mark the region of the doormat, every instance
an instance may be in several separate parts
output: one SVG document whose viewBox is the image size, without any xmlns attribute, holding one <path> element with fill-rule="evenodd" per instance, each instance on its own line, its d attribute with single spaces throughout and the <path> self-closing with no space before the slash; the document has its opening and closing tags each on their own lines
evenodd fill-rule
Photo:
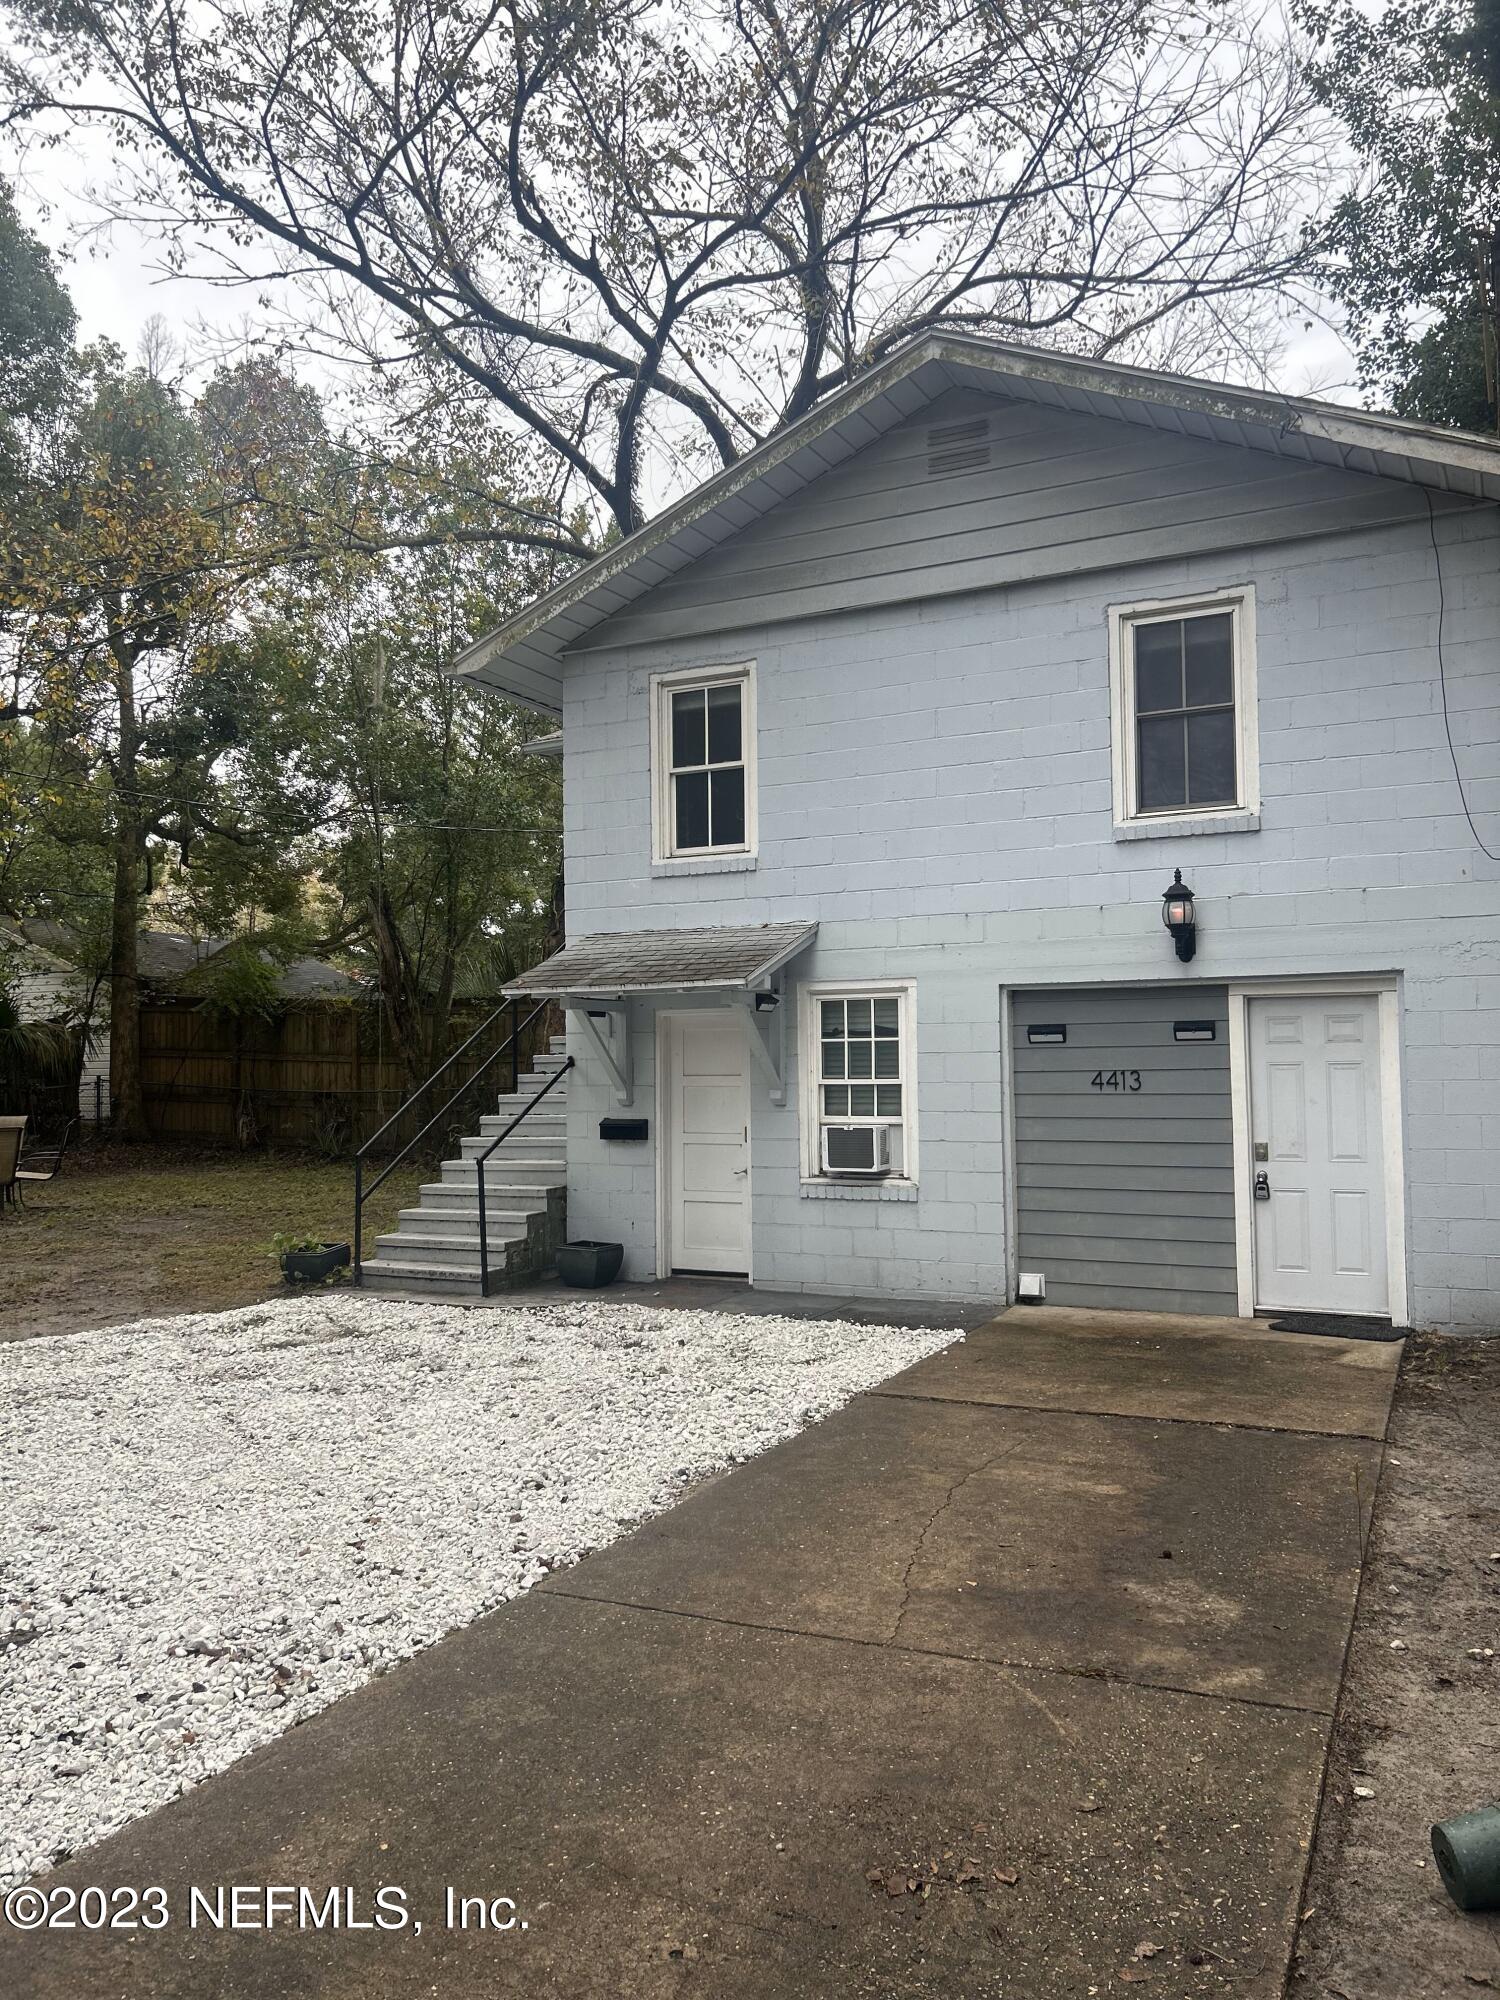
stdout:
<svg viewBox="0 0 1500 2000">
<path fill-rule="evenodd" d="M 1408 1327 L 1394 1327 L 1388 1319 L 1375 1316 L 1320 1314 L 1288 1314 L 1270 1320 L 1271 1330 L 1338 1338 L 1386 1342 L 1402 1339 L 1413 1331 Z"/>
</svg>

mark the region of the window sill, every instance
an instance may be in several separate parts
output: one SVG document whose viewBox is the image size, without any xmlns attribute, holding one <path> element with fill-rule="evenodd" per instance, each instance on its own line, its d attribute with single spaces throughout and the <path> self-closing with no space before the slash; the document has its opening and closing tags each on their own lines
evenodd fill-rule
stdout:
<svg viewBox="0 0 1500 2000">
<path fill-rule="evenodd" d="M 754 871 L 758 865 L 758 855 L 743 853 L 729 853 L 721 855 L 700 855 L 654 860 L 651 865 L 652 878 L 680 875 L 686 876 Z"/>
<path fill-rule="evenodd" d="M 1261 828 L 1261 817 L 1259 811 L 1238 810 L 1207 814 L 1167 815 L 1114 824 L 1113 838 L 1116 843 L 1163 838 L 1178 838 L 1194 835 L 1256 832 Z"/>
<path fill-rule="evenodd" d="M 868 1182 L 848 1181 L 821 1178 L 801 1180 L 800 1188 L 801 1199 L 820 1200 L 886 1201 L 916 1202 L 918 1196 L 918 1185 L 913 1181 L 896 1179 Z"/>
</svg>

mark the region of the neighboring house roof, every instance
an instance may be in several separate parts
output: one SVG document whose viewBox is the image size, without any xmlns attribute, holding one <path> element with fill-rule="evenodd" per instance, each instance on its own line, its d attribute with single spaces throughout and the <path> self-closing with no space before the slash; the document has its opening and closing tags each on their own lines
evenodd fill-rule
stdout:
<svg viewBox="0 0 1500 2000">
<path fill-rule="evenodd" d="M 140 979 L 155 984 L 171 984 L 215 955 L 223 948 L 224 940 L 198 940 L 186 934 L 157 931 L 143 931 L 138 934 L 137 955 L 137 974 Z"/>
<path fill-rule="evenodd" d="M 216 938 L 198 939 L 189 934 L 145 929 L 138 934 L 137 973 L 142 984 L 169 990 L 220 953 L 234 941 Z M 366 982 L 326 962 L 310 957 L 295 959 L 279 969 L 276 996 L 291 999 L 330 995 L 354 995 L 365 991 Z M 66 924 L 54 919 L 23 919 L 18 927 L 28 945 L 51 955 L 70 970 L 76 965 L 77 942 Z M 260 955 L 273 964 L 268 953 Z"/>
<path fill-rule="evenodd" d="M 0 925 L 0 953 L 13 954 L 23 960 L 27 969 L 72 974 L 75 968 L 66 958 L 48 946 L 27 935 L 24 927 L 19 928 L 9 925 Z"/>
<path fill-rule="evenodd" d="M 67 959 L 26 937 L 15 925 L 0 925 L 0 975 L 4 976 L 19 1017 L 24 1022 L 66 1023 L 76 1019 L 82 982 L 76 969 Z"/>
<path fill-rule="evenodd" d="M 137 972 L 141 980 L 155 985 L 175 981 L 222 947 L 222 940 L 196 940 L 187 934 L 149 930 L 138 933 Z M 76 966 L 82 949 L 76 935 L 66 923 L 50 918 L 22 919 L 21 928 L 31 942 L 52 951 Z"/>
<path fill-rule="evenodd" d="M 758 987 L 815 939 L 817 922 L 786 922 L 747 927 L 717 927 L 590 935 L 575 940 L 503 989 L 509 995 L 536 997 L 618 997 L 632 993 L 712 989 L 746 991 Z"/>
<path fill-rule="evenodd" d="M 66 927 L 54 920 L 22 918 L 6 928 L 12 937 L 19 936 L 22 941 L 39 951 L 46 953 L 72 968 L 76 962 L 70 947 L 71 939 Z"/>
<path fill-rule="evenodd" d="M 563 732 L 559 729 L 524 742 L 519 747 L 520 755 L 549 759 L 561 758 L 563 751 Z"/>
<path fill-rule="evenodd" d="M 323 995 L 353 997 L 366 991 L 366 982 L 324 961 L 309 957 L 294 960 L 281 968 L 277 988 L 278 996 L 288 998 L 303 998 Z"/>
<path fill-rule="evenodd" d="M 562 660 L 596 627 L 948 392 L 967 388 L 1318 465 L 1375 475 L 1472 500 L 1500 501 L 1500 440 L 1277 392 L 1243 388 L 969 336 L 934 333 L 907 344 L 725 470 L 716 475 L 462 653 L 452 670 L 544 713 L 560 715 Z"/>
<path fill-rule="evenodd" d="M 354 997 L 365 991 L 365 982 L 326 962 L 310 957 L 299 958 L 281 965 L 265 950 L 258 953 L 262 961 L 276 970 L 275 997 L 282 999 L 301 999 L 323 997 Z M 203 954 L 189 970 L 194 970 L 199 965 L 207 968 L 237 940 L 204 942 Z"/>
</svg>

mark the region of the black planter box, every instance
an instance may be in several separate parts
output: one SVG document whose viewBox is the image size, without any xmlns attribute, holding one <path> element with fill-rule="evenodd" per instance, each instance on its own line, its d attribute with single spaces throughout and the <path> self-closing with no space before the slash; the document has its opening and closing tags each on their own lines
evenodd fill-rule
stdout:
<svg viewBox="0 0 1500 2000">
<path fill-rule="evenodd" d="M 351 1255 L 349 1243 L 325 1244 L 317 1250 L 293 1250 L 282 1253 L 281 1264 L 283 1273 L 289 1283 L 304 1282 L 322 1282 L 335 1270 L 349 1264 Z"/>
<path fill-rule="evenodd" d="M 595 1288 L 606 1286 L 618 1278 L 623 1262 L 623 1244 L 582 1240 L 564 1244 L 557 1250 L 557 1271 L 562 1283 L 578 1287 Z"/>
</svg>

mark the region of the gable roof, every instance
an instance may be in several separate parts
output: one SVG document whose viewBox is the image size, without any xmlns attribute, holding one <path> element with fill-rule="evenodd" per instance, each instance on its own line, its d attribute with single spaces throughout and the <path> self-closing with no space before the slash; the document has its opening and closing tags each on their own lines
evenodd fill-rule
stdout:
<svg viewBox="0 0 1500 2000">
<path fill-rule="evenodd" d="M 560 715 L 562 658 L 599 625 L 951 390 L 967 388 L 1318 465 L 1375 475 L 1465 499 L 1500 501 L 1500 440 L 1273 391 L 1253 390 L 970 336 L 940 334 L 909 342 L 739 461 L 698 487 L 459 655 L 451 670 L 547 714 Z"/>
</svg>

